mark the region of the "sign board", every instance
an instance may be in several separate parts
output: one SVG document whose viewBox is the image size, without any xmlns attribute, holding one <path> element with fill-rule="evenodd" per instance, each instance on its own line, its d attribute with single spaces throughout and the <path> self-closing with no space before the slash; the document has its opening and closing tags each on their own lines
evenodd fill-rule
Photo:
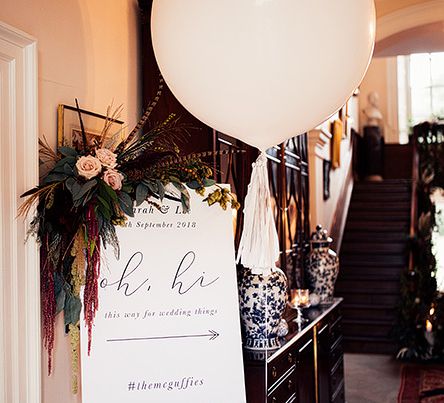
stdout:
<svg viewBox="0 0 444 403">
<path fill-rule="evenodd" d="M 211 402 L 245 402 L 245 395 L 232 224 L 232 211 L 222 210 L 219 205 L 208 206 L 195 192 L 190 192 L 192 212 L 184 215 L 180 203 L 164 199 L 161 211 L 147 203 L 135 208 L 135 218 L 128 218 L 126 227 L 118 227 L 120 258 L 116 259 L 112 250 L 103 250 L 99 288 L 99 310 L 96 316 L 90 357 L 87 353 L 87 330 L 81 325 L 82 403 Z"/>
</svg>

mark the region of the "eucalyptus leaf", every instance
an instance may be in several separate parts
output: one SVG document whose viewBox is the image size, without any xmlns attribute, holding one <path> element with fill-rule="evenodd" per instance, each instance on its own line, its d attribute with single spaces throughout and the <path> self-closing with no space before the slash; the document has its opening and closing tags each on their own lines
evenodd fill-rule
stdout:
<svg viewBox="0 0 444 403">
<path fill-rule="evenodd" d="M 78 192 L 74 193 L 76 194 L 73 193 L 73 199 L 74 201 L 83 198 L 87 192 L 88 192 L 97 184 L 97 180 L 96 179 L 92 179 L 83 184 Z"/>
<path fill-rule="evenodd" d="M 100 196 L 97 196 L 98 202 L 99 200 L 98 206 L 98 210 L 103 217 L 107 220 L 109 220 L 111 219 L 112 211 L 111 207 L 107 201 Z"/>
<path fill-rule="evenodd" d="M 60 165 L 55 165 L 51 172 L 52 173 L 64 174 L 65 173 L 64 168 L 64 164 L 58 164 Z"/>
<path fill-rule="evenodd" d="M 160 180 L 156 180 L 157 185 L 158 189 L 158 194 L 161 201 L 162 201 L 165 196 L 165 188 L 163 184 Z"/>
<path fill-rule="evenodd" d="M 100 197 L 108 202 L 110 201 L 117 202 L 118 200 L 117 193 L 108 185 L 102 180 L 99 180 L 97 190 L 98 188 L 98 194 Z"/>
<path fill-rule="evenodd" d="M 56 292 L 56 314 L 60 313 L 64 308 L 65 304 L 66 297 L 66 293 L 64 288 L 61 288 L 57 294 Z"/>
<path fill-rule="evenodd" d="M 124 184 L 122 187 L 121 191 L 128 193 L 132 193 L 131 192 L 133 189 L 131 185 L 129 184 Z"/>
<path fill-rule="evenodd" d="M 180 179 L 174 176 L 169 176 L 168 179 L 169 179 L 171 183 L 180 183 Z"/>
<path fill-rule="evenodd" d="M 149 189 L 152 194 L 158 194 L 158 190 L 157 185 L 155 182 L 145 180 L 141 183 L 144 183 Z"/>
<path fill-rule="evenodd" d="M 121 208 L 124 212 L 126 214 L 131 217 L 135 216 L 134 215 L 133 206 L 133 202 L 131 198 L 128 194 L 124 192 L 120 192 L 119 197 L 119 203 Z"/>
<path fill-rule="evenodd" d="M 59 273 L 55 272 L 54 277 L 54 292 L 56 300 L 56 315 L 64 309 L 66 293 L 65 289 L 67 285 L 65 281 L 61 275 Z"/>
<path fill-rule="evenodd" d="M 44 183 L 60 182 L 65 180 L 66 178 L 67 180 L 67 175 L 62 173 L 51 173 L 44 179 Z"/>
<path fill-rule="evenodd" d="M 109 202 L 105 199 L 99 195 L 98 194 L 97 198 L 99 202 L 99 204 L 103 205 L 106 209 L 111 210 L 111 206 Z"/>
<path fill-rule="evenodd" d="M 75 185 L 75 183 L 78 183 L 75 179 L 71 177 L 72 178 L 68 178 L 65 183 L 66 188 L 72 193 L 72 190 Z M 79 186 L 80 188 L 80 185 Z"/>
<path fill-rule="evenodd" d="M 207 187 L 212 186 L 216 184 L 216 181 L 213 179 L 207 178 L 206 177 L 203 181 L 205 187 Z"/>
<path fill-rule="evenodd" d="M 64 311 L 64 320 L 65 326 L 71 324 L 75 325 L 79 321 L 82 304 L 80 299 L 71 293 L 67 293 L 65 300 Z"/>
<path fill-rule="evenodd" d="M 74 172 L 72 167 L 67 163 L 65 163 L 63 168 L 66 175 L 70 175 L 70 176 L 74 175 Z"/>
<path fill-rule="evenodd" d="M 110 198 L 114 201 L 117 201 L 118 199 L 117 193 L 112 189 L 109 185 L 102 181 L 100 181 L 100 187 L 104 189 L 109 198 Z"/>
<path fill-rule="evenodd" d="M 190 202 L 189 195 L 187 196 L 186 194 L 182 193 L 181 196 L 181 201 L 183 213 L 188 213 L 190 210 Z"/>
<path fill-rule="evenodd" d="M 143 183 L 139 183 L 139 184 L 136 189 L 136 206 L 138 206 L 143 203 L 146 199 L 149 193 L 149 188 Z"/>
<path fill-rule="evenodd" d="M 202 186 L 195 180 L 191 181 L 186 183 L 187 188 L 188 187 L 193 190 L 200 188 Z"/>
<path fill-rule="evenodd" d="M 180 182 L 172 182 L 173 185 L 182 193 L 187 192 L 185 186 Z"/>
<path fill-rule="evenodd" d="M 64 146 L 58 148 L 58 152 L 63 155 L 66 156 L 76 157 L 78 156 L 78 152 L 73 148 Z"/>
</svg>

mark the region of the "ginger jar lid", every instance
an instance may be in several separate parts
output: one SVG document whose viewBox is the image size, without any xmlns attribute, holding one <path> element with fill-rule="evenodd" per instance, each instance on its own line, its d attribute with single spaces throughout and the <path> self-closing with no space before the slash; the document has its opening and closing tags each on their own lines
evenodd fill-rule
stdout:
<svg viewBox="0 0 444 403">
<path fill-rule="evenodd" d="M 328 236 L 328 232 L 325 228 L 324 230 L 321 225 L 317 225 L 316 227 L 316 231 L 312 233 L 310 240 L 310 243 L 313 248 L 320 248 L 329 247 L 329 245 L 333 242 L 332 238 Z"/>
</svg>

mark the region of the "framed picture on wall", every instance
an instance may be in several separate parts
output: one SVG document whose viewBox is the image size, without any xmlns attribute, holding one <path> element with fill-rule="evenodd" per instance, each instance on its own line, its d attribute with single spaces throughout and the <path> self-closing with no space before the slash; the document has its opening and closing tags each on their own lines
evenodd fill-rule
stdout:
<svg viewBox="0 0 444 403">
<path fill-rule="evenodd" d="M 124 122 L 96 113 L 79 109 L 83 123 L 87 140 L 90 145 L 94 144 L 95 140 L 100 138 L 102 131 L 107 123 L 109 127 L 107 131 L 109 140 L 105 140 L 103 147 L 110 148 L 124 138 Z M 83 144 L 79 114 L 76 107 L 60 104 L 58 107 L 57 131 L 58 135 L 58 147 L 65 146 L 73 147 L 77 149 L 81 149 Z"/>
<path fill-rule="evenodd" d="M 323 200 L 328 200 L 330 197 L 330 181 L 331 161 L 327 160 L 323 160 Z"/>
</svg>

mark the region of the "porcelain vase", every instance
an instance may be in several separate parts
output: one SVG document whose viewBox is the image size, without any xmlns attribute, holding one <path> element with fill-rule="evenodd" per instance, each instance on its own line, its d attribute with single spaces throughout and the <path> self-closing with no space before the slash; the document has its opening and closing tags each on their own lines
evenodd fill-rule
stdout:
<svg viewBox="0 0 444 403">
<path fill-rule="evenodd" d="M 327 231 L 322 229 L 322 226 L 318 225 L 315 232 L 312 234 L 310 242 L 311 247 L 311 251 L 307 261 L 305 272 L 309 288 L 311 292 L 317 294 L 321 305 L 329 304 L 333 302 L 335 284 L 339 271 L 339 260 L 335 252 L 330 249 L 330 245 L 332 240 L 328 235 Z"/>
<path fill-rule="evenodd" d="M 245 338 L 244 347 L 252 350 L 275 349 L 280 347 L 279 337 L 281 320 L 286 306 L 287 298 L 287 280 L 285 274 L 279 269 L 275 269 L 268 275 L 264 275 L 252 274 L 249 269 L 245 269 L 239 283 L 240 312 Z"/>
</svg>

